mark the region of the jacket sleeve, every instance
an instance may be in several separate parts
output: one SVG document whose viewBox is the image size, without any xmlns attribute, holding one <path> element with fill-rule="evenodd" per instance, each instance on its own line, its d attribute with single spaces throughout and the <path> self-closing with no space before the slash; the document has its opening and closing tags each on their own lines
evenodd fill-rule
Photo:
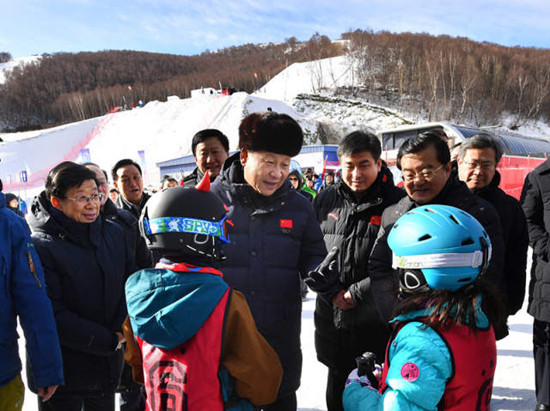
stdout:
<svg viewBox="0 0 550 411">
<path fill-rule="evenodd" d="M 527 226 L 526 220 L 521 206 L 515 200 L 511 202 L 511 207 L 514 211 L 512 220 L 510 223 L 512 226 L 505 247 L 507 251 L 505 259 L 505 278 L 506 294 L 508 297 L 508 310 L 510 315 L 517 313 L 521 308 L 524 300 L 526 283 L 526 278 L 527 256 L 529 241 Z"/>
<path fill-rule="evenodd" d="M 398 279 L 396 274 L 392 267 L 392 252 L 387 243 L 387 236 L 393 225 L 387 223 L 388 213 L 385 211 L 382 216 L 382 221 L 379 233 L 369 259 L 370 289 L 370 294 L 375 303 L 379 314 L 382 321 L 387 322 L 391 320 L 398 288 Z"/>
<path fill-rule="evenodd" d="M 11 273 L 10 286 L 16 312 L 19 316 L 20 322 L 25 335 L 27 352 L 29 356 L 35 384 L 37 388 L 64 384 L 61 352 L 52 307 L 47 295 L 46 290 L 43 269 L 28 232 L 28 228 L 22 219 L 16 222 L 9 234 L 12 240 Z"/>
<path fill-rule="evenodd" d="M 247 303 L 242 293 L 233 290 L 227 314 L 225 326 L 225 337 L 222 356 L 222 363 L 234 380 L 234 387 L 239 397 L 248 399 L 255 405 L 269 404 L 275 401 L 282 378 L 282 367 L 277 354 L 258 331 Z"/>
<path fill-rule="evenodd" d="M 526 177 L 521 196 L 521 204 L 525 215 L 528 228 L 529 241 L 535 255 L 539 256 L 545 260 L 548 258 L 547 252 L 548 238 L 548 233 L 545 228 L 544 221 L 544 211 L 540 187 L 536 177 L 536 172 L 532 172 Z"/>
<path fill-rule="evenodd" d="M 425 328 L 423 324 L 418 322 L 411 322 L 402 328 L 391 346 L 389 355 L 390 365 L 386 378 L 387 388 L 381 396 L 377 393 L 367 388 L 363 388 L 357 383 L 350 384 L 344 391 L 343 401 L 345 410 L 351 411 L 367 409 L 408 411 L 435 410 L 444 393 L 447 380 L 452 376 L 452 362 L 450 353 L 445 343 L 437 333 L 431 328 Z M 402 375 L 408 375 L 402 371 L 405 367 L 409 368 L 412 366 L 417 367 L 417 377 L 407 379 Z M 361 403 L 361 407 L 357 407 L 357 403 Z"/>
<path fill-rule="evenodd" d="M 61 279 L 54 258 L 47 247 L 42 247 L 38 241 L 35 244 L 43 265 L 47 287 L 47 293 L 50 298 L 54 312 L 60 341 L 60 345 L 76 350 L 97 355 L 108 356 L 114 353 L 118 344 L 118 339 L 113 331 L 102 325 L 81 316 L 67 307 L 63 300 L 63 292 Z M 122 325 L 123 317 L 120 322 Z"/>
<path fill-rule="evenodd" d="M 484 278 L 488 280 L 493 284 L 497 286 L 502 293 L 506 291 L 504 275 L 505 247 L 502 226 L 498 214 L 494 208 L 490 203 L 486 203 L 478 208 L 477 212 L 470 213 L 480 222 L 487 232 L 491 240 L 492 252 L 491 259 Z"/>
<path fill-rule="evenodd" d="M 127 316 L 124 322 L 122 328 L 126 341 L 126 345 L 124 357 L 126 363 L 132 367 L 132 376 L 134 381 L 140 384 L 144 384 L 143 364 L 141 352 L 134 335 L 129 318 Z"/>
</svg>

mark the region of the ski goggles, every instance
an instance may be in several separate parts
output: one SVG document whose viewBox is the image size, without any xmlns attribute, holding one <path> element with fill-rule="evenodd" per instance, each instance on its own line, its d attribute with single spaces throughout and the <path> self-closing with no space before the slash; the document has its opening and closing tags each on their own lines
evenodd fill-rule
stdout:
<svg viewBox="0 0 550 411">
<path fill-rule="evenodd" d="M 227 216 L 224 216 L 219 222 L 215 222 L 192 218 L 174 217 L 164 217 L 151 219 L 145 218 L 143 220 L 144 231 L 147 236 L 158 234 L 171 233 L 178 233 L 201 234 L 216 237 L 225 243 L 229 243 L 229 240 L 226 234 L 227 232 L 225 224 Z"/>
</svg>

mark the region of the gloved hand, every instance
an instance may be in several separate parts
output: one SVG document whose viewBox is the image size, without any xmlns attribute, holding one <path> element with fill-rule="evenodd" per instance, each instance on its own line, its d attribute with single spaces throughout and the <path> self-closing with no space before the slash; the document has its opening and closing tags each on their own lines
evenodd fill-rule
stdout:
<svg viewBox="0 0 550 411">
<path fill-rule="evenodd" d="M 340 272 L 338 265 L 338 256 L 339 250 L 336 246 L 332 248 L 323 261 L 316 269 L 309 272 L 307 278 L 303 280 L 312 290 L 316 292 L 326 301 L 331 305 L 333 297 L 342 289 L 345 287 L 339 282 Z"/>
<path fill-rule="evenodd" d="M 363 375 L 359 376 L 358 373 L 358 369 L 356 368 L 350 373 L 346 381 L 345 385 L 346 387 L 354 382 L 360 382 L 361 386 L 378 392 L 378 390 L 373 387 L 367 375 Z M 382 366 L 375 364 L 375 368 L 372 373 L 377 380 L 380 381 L 382 374 Z"/>
</svg>

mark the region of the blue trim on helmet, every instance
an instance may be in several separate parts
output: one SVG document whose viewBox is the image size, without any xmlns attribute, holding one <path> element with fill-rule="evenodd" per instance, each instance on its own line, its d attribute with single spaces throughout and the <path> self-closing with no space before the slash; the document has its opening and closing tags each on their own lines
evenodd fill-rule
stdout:
<svg viewBox="0 0 550 411">
<path fill-rule="evenodd" d="M 180 217 L 162 217 L 153 219 L 143 218 L 143 223 L 145 234 L 148 236 L 157 234 L 172 233 L 180 233 L 201 234 L 219 238 L 222 242 L 229 243 L 224 225 L 227 216 L 224 216 L 219 222 L 215 222 L 192 218 Z"/>
</svg>

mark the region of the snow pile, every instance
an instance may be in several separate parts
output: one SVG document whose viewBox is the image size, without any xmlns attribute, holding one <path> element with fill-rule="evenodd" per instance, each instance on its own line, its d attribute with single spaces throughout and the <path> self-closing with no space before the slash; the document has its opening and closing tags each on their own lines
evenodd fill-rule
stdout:
<svg viewBox="0 0 550 411">
<path fill-rule="evenodd" d="M 355 85 L 352 67 L 347 56 L 340 56 L 338 57 L 330 58 L 302 63 L 295 63 L 290 66 L 271 80 L 256 93 L 256 95 L 279 100 L 292 104 L 295 98 L 299 94 L 313 94 L 325 90 Z"/>
</svg>

